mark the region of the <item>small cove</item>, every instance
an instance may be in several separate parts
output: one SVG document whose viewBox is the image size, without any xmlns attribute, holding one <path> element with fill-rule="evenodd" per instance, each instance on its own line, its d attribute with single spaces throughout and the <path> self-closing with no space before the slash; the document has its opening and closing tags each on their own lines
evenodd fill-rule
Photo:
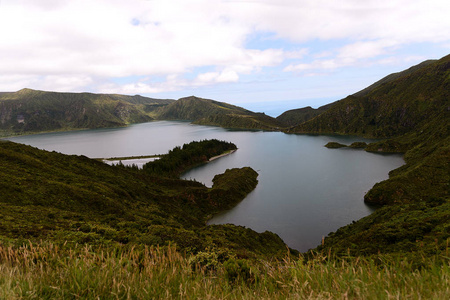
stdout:
<svg viewBox="0 0 450 300">
<path fill-rule="evenodd" d="M 328 149 L 322 146 L 331 141 L 347 144 L 357 141 L 368 141 L 358 137 L 294 135 L 289 135 L 278 132 L 231 131 L 217 127 L 192 125 L 186 122 L 161 121 L 133 125 L 123 128 L 103 129 L 50 133 L 9 138 L 12 141 L 30 145 L 43 149 L 70 154 L 84 155 L 92 158 L 101 157 L 124 157 L 162 154 L 177 146 L 196 140 L 210 139 L 214 138 L 235 143 L 238 147 L 237 151 L 191 170 L 182 176 L 187 179 L 194 179 L 210 186 L 215 174 L 223 173 L 227 168 L 250 166 L 259 173 L 257 188 L 244 200 L 234 208 L 211 219 L 209 224 L 218 224 L 231 223 L 248 227 L 260 232 L 267 230 L 275 232 L 291 247 L 301 251 L 305 251 L 320 244 L 321 238 L 330 232 L 370 214 L 373 210 L 364 204 L 363 199 L 364 195 L 375 183 L 388 178 L 388 172 L 404 163 L 401 155 L 381 155 L 353 149 Z"/>
</svg>

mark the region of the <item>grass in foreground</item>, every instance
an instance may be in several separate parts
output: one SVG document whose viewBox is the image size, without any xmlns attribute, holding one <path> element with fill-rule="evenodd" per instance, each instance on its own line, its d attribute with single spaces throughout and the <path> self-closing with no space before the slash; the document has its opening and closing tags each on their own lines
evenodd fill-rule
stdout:
<svg viewBox="0 0 450 300">
<path fill-rule="evenodd" d="M 328 259 L 326 255 L 319 255 L 307 262 L 302 259 L 276 262 L 240 260 L 230 256 L 222 263 L 220 254 L 210 251 L 187 257 L 172 247 L 161 248 L 155 247 L 123 247 L 105 248 L 82 245 L 71 246 L 44 243 L 30 244 L 22 247 L 0 246 L 0 299 L 150 299 L 154 298 L 185 299 L 368 299 L 450 299 L 450 268 L 448 259 L 428 259 L 423 261 L 424 267 L 416 269 L 413 263 L 405 259 L 385 255 L 366 258 Z"/>
</svg>

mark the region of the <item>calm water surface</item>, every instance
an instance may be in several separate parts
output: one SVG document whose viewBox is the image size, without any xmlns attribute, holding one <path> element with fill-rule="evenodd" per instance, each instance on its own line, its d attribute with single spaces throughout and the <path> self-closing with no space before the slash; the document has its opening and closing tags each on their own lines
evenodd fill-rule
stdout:
<svg viewBox="0 0 450 300">
<path fill-rule="evenodd" d="M 51 133 L 10 138 L 10 140 L 48 150 L 71 154 L 85 155 L 94 158 L 120 157 L 156 154 L 163 154 L 174 147 L 190 141 L 215 138 L 235 143 L 239 149 L 234 153 L 191 170 L 182 176 L 187 179 L 196 179 L 211 187 L 213 175 L 222 173 L 228 168 L 250 166 L 259 173 L 259 183 L 255 190 L 243 201 L 231 210 L 216 216 L 211 220 L 209 224 L 222 224 L 229 223 L 246 226 L 260 232 L 268 230 L 276 233 L 291 247 L 303 252 L 320 244 L 322 236 L 371 213 L 372 209 L 363 203 L 364 194 L 377 182 L 388 178 L 389 171 L 402 165 L 404 161 L 400 155 L 384 155 L 368 153 L 361 150 L 345 149 L 328 149 L 322 146 L 331 141 L 335 141 L 348 144 L 354 141 L 366 141 L 355 137 L 292 135 L 274 132 L 231 131 L 216 127 L 192 125 L 185 122 L 160 121 L 134 125 L 122 128 Z"/>
</svg>

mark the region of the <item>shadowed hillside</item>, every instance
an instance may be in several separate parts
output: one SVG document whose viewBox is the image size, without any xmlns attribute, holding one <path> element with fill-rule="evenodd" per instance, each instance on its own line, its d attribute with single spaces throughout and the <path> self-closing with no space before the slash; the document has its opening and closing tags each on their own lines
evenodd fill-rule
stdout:
<svg viewBox="0 0 450 300">
<path fill-rule="evenodd" d="M 17 92 L 7 93 L 0 93 L 0 134 L 4 135 L 40 132 L 45 131 L 124 126 L 133 123 L 146 122 L 154 119 L 149 115 L 158 107 L 167 105 L 174 100 L 153 99 L 140 96 L 129 96 L 109 94 L 75 93 L 63 93 L 39 91 L 28 89 L 23 89 Z"/>
<path fill-rule="evenodd" d="M 287 247 L 278 236 L 268 232 L 260 234 L 243 227 L 228 225 L 205 226 L 206 220 L 212 215 L 231 207 L 243 199 L 257 184 L 257 173 L 250 168 L 232 169 L 214 178 L 214 187 L 206 188 L 202 183 L 150 175 L 147 171 L 119 166 L 112 166 L 81 156 L 71 156 L 36 149 L 32 147 L 0 140 L 0 241 L 12 241 L 19 244 L 28 240 L 34 241 L 45 240 L 57 243 L 85 243 L 101 245 L 111 245 L 122 244 L 163 246 L 175 243 L 178 248 L 194 253 L 208 248 L 223 249 L 229 252 L 249 256 L 266 255 L 270 256 L 285 255 Z M 207 141 L 195 145 L 198 151 Z M 222 143 L 216 140 L 215 145 Z"/>
</svg>

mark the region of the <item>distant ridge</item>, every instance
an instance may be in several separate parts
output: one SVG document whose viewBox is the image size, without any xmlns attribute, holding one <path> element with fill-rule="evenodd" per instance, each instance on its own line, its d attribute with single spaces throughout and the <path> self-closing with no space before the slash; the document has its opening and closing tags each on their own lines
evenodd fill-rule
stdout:
<svg viewBox="0 0 450 300">
<path fill-rule="evenodd" d="M 289 110 L 276 117 L 276 120 L 280 122 L 284 125 L 288 127 L 292 127 L 303 123 L 315 117 L 328 110 L 334 103 L 328 104 L 315 109 L 309 106 L 307 107 L 296 109 Z"/>
<path fill-rule="evenodd" d="M 3 135 L 60 130 L 125 126 L 129 124 L 149 121 L 153 120 L 152 113 L 156 108 L 167 105 L 174 101 L 169 99 L 153 99 L 137 95 L 129 96 L 114 94 L 68 93 L 51 92 L 35 90 L 25 88 L 15 92 L 6 92 L 0 93 L 0 130 Z"/>
<path fill-rule="evenodd" d="M 34 90 L 25 88 L 16 92 L 0 92 L 0 136 L 60 130 L 85 129 L 112 127 L 119 127 L 134 123 L 148 122 L 154 120 L 189 120 L 196 124 L 218 126 L 237 129 L 266 130 L 279 130 L 285 125 L 275 119 L 262 113 L 257 113 L 226 103 L 213 100 L 200 98 L 193 96 L 182 98 L 178 100 L 149 98 L 138 95 L 132 96 L 113 94 L 76 93 L 63 93 Z"/>
<path fill-rule="evenodd" d="M 161 107 L 157 112 L 157 119 L 168 120 L 189 120 L 196 124 L 218 126 L 227 128 L 246 129 L 279 130 L 282 124 L 275 119 L 262 113 L 256 113 L 237 106 L 222 102 L 190 96 L 178 100 L 164 107 Z"/>
</svg>

